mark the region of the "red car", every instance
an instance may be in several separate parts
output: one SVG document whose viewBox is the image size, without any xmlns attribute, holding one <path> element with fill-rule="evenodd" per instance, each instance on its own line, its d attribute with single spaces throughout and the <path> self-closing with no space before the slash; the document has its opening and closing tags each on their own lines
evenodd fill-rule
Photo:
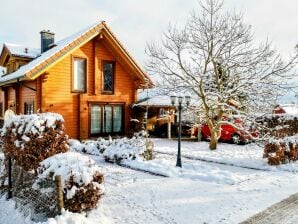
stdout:
<svg viewBox="0 0 298 224">
<path fill-rule="evenodd" d="M 249 133 L 251 134 L 246 134 L 248 133 L 240 129 L 244 128 L 243 127 L 243 123 L 241 119 L 239 118 L 234 118 L 234 120 L 232 121 L 235 125 L 239 127 L 240 128 L 237 128 L 229 124 L 222 124 L 221 127 L 221 135 L 219 140 L 222 141 L 227 141 L 232 142 L 235 144 L 244 144 L 252 141 L 252 137 L 250 136 L 257 137 L 257 132 L 255 131 Z M 202 124 L 201 129 L 201 131 L 202 139 L 206 139 L 206 140 L 210 139 L 211 134 L 208 126 L 206 122 L 205 124 Z M 195 134 L 199 132 L 197 130 Z"/>
</svg>

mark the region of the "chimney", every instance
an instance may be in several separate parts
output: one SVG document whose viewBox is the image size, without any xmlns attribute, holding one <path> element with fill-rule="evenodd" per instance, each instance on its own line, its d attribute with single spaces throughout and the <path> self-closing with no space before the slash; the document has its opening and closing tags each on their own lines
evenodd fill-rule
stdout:
<svg viewBox="0 0 298 224">
<path fill-rule="evenodd" d="M 47 30 L 43 30 L 40 32 L 41 36 L 41 53 L 45 52 L 46 51 L 51 48 L 51 45 L 53 45 L 55 41 L 54 42 L 54 38 L 55 34 L 51 32 L 49 31 L 51 30 L 45 31 Z"/>
</svg>

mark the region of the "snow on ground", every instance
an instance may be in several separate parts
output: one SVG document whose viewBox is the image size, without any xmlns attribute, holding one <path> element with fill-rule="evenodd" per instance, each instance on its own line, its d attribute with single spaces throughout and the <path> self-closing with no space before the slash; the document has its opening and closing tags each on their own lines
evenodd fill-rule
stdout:
<svg viewBox="0 0 298 224">
<path fill-rule="evenodd" d="M 266 161 L 262 159 L 262 149 L 253 144 L 242 146 L 219 143 L 218 151 L 214 152 L 208 150 L 207 142 L 182 142 L 182 155 L 230 164 L 234 164 L 235 166 L 206 162 L 190 159 L 182 158 L 183 169 L 175 168 L 176 156 L 157 153 L 155 161 L 143 162 L 138 160 L 134 161 L 124 161 L 126 165 L 158 172 L 164 172 L 170 177 L 161 177 L 123 167 L 105 162 L 101 154 L 90 156 L 101 169 L 105 176 L 105 194 L 100 201 L 100 207 L 90 212 L 87 216 L 64 213 L 62 215 L 48 221 L 49 224 L 80 223 L 97 223 L 134 224 L 138 223 L 155 224 L 185 224 L 201 224 L 206 223 L 211 224 L 224 223 L 229 224 L 238 223 L 296 192 L 298 188 L 298 175 L 294 172 L 287 172 L 281 169 L 296 170 L 285 166 L 281 168 L 273 169 L 266 165 Z M 14 208 L 13 202 L 0 198 L 0 223 L 14 224 L 19 223 L 32 223 L 19 215 Z M 155 150 L 176 155 L 177 147 L 177 141 L 154 139 Z M 256 168 L 260 168 L 261 170 L 242 168 L 238 166 L 244 166 Z M 295 162 L 290 167 L 298 167 Z M 75 219 L 80 220 L 75 223 Z"/>
<path fill-rule="evenodd" d="M 173 162 L 173 158 L 157 158 L 152 161 L 144 161 L 140 159 L 132 160 L 125 160 L 121 163 L 129 167 L 147 171 L 169 177 L 186 178 L 196 180 L 226 184 L 235 184 L 238 182 L 245 181 L 246 177 L 239 175 L 220 169 L 209 164 L 196 163 L 190 163 L 184 164 L 182 168 L 176 167 Z"/>
<path fill-rule="evenodd" d="M 298 162 L 294 163 L 283 165 L 277 167 L 268 165 L 267 160 L 263 158 L 263 148 L 255 144 L 249 144 L 242 146 L 225 143 L 219 143 L 217 151 L 211 151 L 208 147 L 209 142 L 182 142 L 182 146 L 181 152 L 182 156 L 190 157 L 196 159 L 201 159 L 205 161 L 223 163 L 236 166 L 256 169 L 267 170 L 281 170 L 293 172 L 298 172 Z M 177 154 L 177 141 L 172 140 L 160 139 L 154 139 L 155 149 L 158 153 L 159 152 L 175 155 Z"/>
</svg>

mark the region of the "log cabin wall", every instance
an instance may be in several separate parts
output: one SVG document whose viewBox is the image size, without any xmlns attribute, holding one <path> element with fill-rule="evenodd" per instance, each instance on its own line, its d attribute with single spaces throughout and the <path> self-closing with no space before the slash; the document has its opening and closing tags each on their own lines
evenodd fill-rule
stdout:
<svg viewBox="0 0 298 224">
<path fill-rule="evenodd" d="M 27 103 L 33 104 L 34 111 L 32 112 L 37 112 L 38 108 L 37 107 L 37 102 L 36 91 L 32 90 L 35 89 L 36 89 L 36 81 L 32 81 L 30 82 L 23 82 L 23 85 L 20 85 L 19 88 L 19 103 L 18 101 L 19 107 L 19 113 L 24 114 L 25 114 L 25 110 L 24 106 L 26 102 Z M 33 89 L 30 89 L 31 87 Z M 30 88 L 28 88 L 29 86 Z"/>
<path fill-rule="evenodd" d="M 15 112 L 15 113 L 17 112 L 16 109 L 16 88 L 12 86 L 10 86 L 6 88 L 7 94 L 7 99 L 6 103 L 7 105 L 7 109 L 9 109 Z"/>
<path fill-rule="evenodd" d="M 86 139 L 90 137 L 89 112 L 89 107 L 91 103 L 123 103 L 125 106 L 125 129 L 125 133 L 128 133 L 129 121 L 131 114 L 130 106 L 135 101 L 136 89 L 134 82 L 129 74 L 113 55 L 104 45 L 101 40 L 93 39 L 67 56 L 55 65 L 47 70 L 47 72 L 43 74 L 41 80 L 37 82 L 37 95 L 41 97 L 40 105 L 43 112 L 55 112 L 59 113 L 64 117 L 66 132 L 72 138 Z M 72 66 L 73 57 L 82 57 L 87 59 L 87 88 L 86 93 L 76 93 L 72 92 Z M 102 94 L 102 60 L 111 60 L 116 62 L 114 90 L 114 94 L 108 95 Z M 40 83 L 42 87 L 38 87 Z"/>
</svg>

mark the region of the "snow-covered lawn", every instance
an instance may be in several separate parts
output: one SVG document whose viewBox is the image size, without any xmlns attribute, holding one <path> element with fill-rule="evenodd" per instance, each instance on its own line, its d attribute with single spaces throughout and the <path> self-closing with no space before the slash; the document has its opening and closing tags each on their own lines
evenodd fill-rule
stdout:
<svg viewBox="0 0 298 224">
<path fill-rule="evenodd" d="M 268 165 L 267 159 L 263 159 L 263 148 L 255 144 L 249 144 L 241 146 L 232 144 L 224 143 L 219 143 L 217 151 L 211 151 L 208 147 L 209 142 L 182 142 L 182 147 L 181 152 L 183 157 L 184 156 L 196 159 L 200 159 L 206 161 L 221 163 L 242 167 L 265 170 L 281 170 L 294 172 L 298 172 L 298 163 L 294 163 L 283 165 L 276 167 Z M 155 148 L 157 152 L 160 152 L 175 155 L 177 154 L 177 141 L 172 140 L 158 139 L 154 139 Z"/>
<path fill-rule="evenodd" d="M 207 142 L 182 142 L 182 155 L 186 155 L 190 158 L 182 158 L 183 169 L 175 168 L 177 145 L 177 141 L 173 141 L 154 139 L 155 149 L 163 154 L 157 153 L 155 160 L 147 162 L 123 160 L 125 165 L 158 173 L 169 177 L 156 176 L 105 162 L 102 155 L 89 155 L 101 169 L 105 176 L 105 194 L 100 201 L 100 207 L 89 213 L 86 219 L 83 214 L 75 216 L 70 213 L 65 213 L 59 217 L 49 220 L 48 224 L 77 223 L 101 223 L 130 224 L 135 223 L 158 224 L 170 223 L 174 224 L 229 223 L 238 223 L 269 206 L 298 191 L 298 175 L 294 172 L 289 172 L 284 170 L 295 171 L 298 164 L 295 163 L 275 169 L 268 166 L 262 158 L 262 149 L 253 144 L 241 146 L 220 143 L 218 150 L 214 152 L 209 151 Z M 14 224 L 19 223 L 31 223 L 29 219 L 25 220 L 15 209 L 12 202 L 7 202 L 4 198 L 0 198 L 0 223 Z M 235 166 L 207 162 L 191 159 L 191 157 L 235 165 Z M 241 166 L 261 169 L 259 170 L 249 169 L 240 167 Z"/>
</svg>

